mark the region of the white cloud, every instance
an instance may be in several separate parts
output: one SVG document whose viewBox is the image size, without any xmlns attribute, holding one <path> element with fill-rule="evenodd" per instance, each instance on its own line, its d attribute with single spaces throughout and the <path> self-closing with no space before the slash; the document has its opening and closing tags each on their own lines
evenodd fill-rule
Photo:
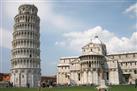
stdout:
<svg viewBox="0 0 137 91">
<path fill-rule="evenodd" d="M 132 18 L 136 18 L 137 16 L 137 3 L 136 3 L 132 5 L 127 8 L 124 12 L 125 13 L 129 13 L 129 16 Z"/>
<path fill-rule="evenodd" d="M 52 5 L 49 3 L 45 1 L 45 2 L 41 0 L 38 1 L 34 0 L 28 0 L 30 1 L 26 0 L 21 0 L 23 1 L 19 0 L 14 1 L 7 0 L 3 1 L 3 10 L 5 14 L 6 15 L 11 18 L 16 17 L 14 16 L 18 14 L 18 7 L 23 4 L 33 4 L 37 6 L 38 10 L 38 14 L 40 17 L 41 19 L 42 17 L 42 21 L 44 18 L 44 20 L 52 14 Z"/>
<path fill-rule="evenodd" d="M 67 16 L 63 16 L 64 15 L 58 14 L 54 12 L 54 9 L 53 8 L 54 8 L 54 5 L 52 4 L 52 2 L 48 2 L 44 0 L 38 0 L 37 2 L 36 0 L 30 0 L 28 1 L 28 0 L 22 0 L 22 1 L 21 0 L 16 0 L 16 1 L 15 0 L 4 0 L 2 1 L 2 10 L 3 12 L 2 13 L 4 13 L 4 14 L 2 14 L 3 16 L 2 17 L 3 17 L 3 21 L 7 21 L 7 20 L 4 20 L 8 18 L 8 19 L 12 19 L 13 22 L 13 18 L 18 14 L 18 8 L 21 4 L 26 4 L 27 3 L 36 5 L 37 8 L 38 8 L 38 14 L 40 16 L 41 22 L 42 25 L 44 25 L 44 24 L 50 24 L 52 26 L 59 29 L 59 30 L 68 30 L 74 28 L 75 24 L 80 24 L 76 22 L 75 20 L 72 20 L 70 17 L 67 17 Z M 3 25 L 1 29 L 2 29 L 2 33 L 3 35 L 6 35 L 6 36 L 3 36 L 2 39 L 5 40 L 5 39 L 8 40 L 8 41 L 2 43 L 1 46 L 6 47 L 6 48 L 11 48 L 9 47 L 10 45 L 9 45 L 11 42 L 9 42 L 9 38 L 8 38 L 9 36 L 7 36 L 7 35 L 10 35 L 9 32 L 4 29 L 2 29 L 2 28 L 7 28 L 7 27 L 10 27 L 3 24 L 4 26 Z M 41 27 L 45 27 L 45 26 L 41 26 Z M 9 42 L 8 44 L 7 42 Z M 72 26 L 70 27 L 70 26 Z M 11 40 L 11 38 L 10 39 Z M 11 25 L 12 26 L 12 25 Z M 60 31 L 59 31 L 60 32 Z M 7 37 L 6 37 L 7 36 Z"/>
<path fill-rule="evenodd" d="M 134 4 L 128 7 L 128 8 L 124 11 L 128 13 L 129 12 L 137 13 L 137 3 Z"/>
<path fill-rule="evenodd" d="M 134 32 L 130 38 L 124 37 L 120 37 L 122 38 L 117 37 L 114 33 L 110 32 L 107 30 L 106 30 L 99 26 L 98 26 L 94 28 L 92 28 L 90 29 L 85 31 L 79 32 L 71 32 L 63 34 L 63 39 L 65 39 L 61 41 L 57 41 L 57 43 L 55 45 L 71 49 L 76 51 L 80 51 L 82 46 L 83 46 L 88 43 L 89 43 L 91 38 L 94 39 L 92 38 L 96 35 L 100 36 L 99 37 L 102 41 L 103 42 L 105 43 L 107 47 L 108 53 L 124 52 L 135 51 L 137 51 L 137 32 Z"/>
<path fill-rule="evenodd" d="M 130 18 L 135 19 L 137 19 L 137 3 L 136 3 L 132 5 L 127 8 L 124 12 L 124 13 L 128 14 Z M 132 29 L 137 30 L 137 23 L 136 23 L 132 25 L 131 28 Z"/>
<path fill-rule="evenodd" d="M 1 35 L 0 39 L 1 41 L 0 46 L 6 48 L 11 49 L 12 45 L 11 46 L 12 35 L 11 31 L 10 31 L 0 28 L 1 33 L 0 37 Z"/>
<path fill-rule="evenodd" d="M 132 28 L 133 29 L 137 30 L 137 23 L 133 25 Z"/>
<path fill-rule="evenodd" d="M 46 0 L 37 0 L 39 1 L 33 0 L 21 0 L 23 1 L 19 0 L 16 0 L 16 2 L 14 1 L 6 0 L 4 1 L 3 2 L 3 10 L 6 16 L 7 15 L 9 17 L 11 18 L 9 19 L 13 19 L 13 18 L 18 12 L 18 8 L 21 4 L 25 4 L 27 3 L 36 5 L 36 6 L 38 9 L 38 15 L 39 15 L 41 20 L 41 24 L 48 24 L 52 25 L 52 26 L 57 28 L 61 30 L 69 30 L 75 27 L 77 27 L 77 25 L 83 25 L 80 22 L 74 19 L 73 19 L 70 17 L 60 14 L 59 15 L 56 11 L 56 14 L 54 10 L 55 6 L 53 2 L 50 2 Z"/>
</svg>

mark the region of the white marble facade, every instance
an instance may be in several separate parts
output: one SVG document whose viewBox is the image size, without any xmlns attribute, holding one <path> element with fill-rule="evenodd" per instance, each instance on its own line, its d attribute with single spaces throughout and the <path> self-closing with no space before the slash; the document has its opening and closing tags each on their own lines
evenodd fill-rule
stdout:
<svg viewBox="0 0 137 91">
<path fill-rule="evenodd" d="M 11 82 L 12 82 L 14 86 L 19 87 L 26 87 L 28 83 L 30 87 L 37 87 L 38 85 L 38 81 L 40 81 L 41 74 L 40 63 L 40 39 L 39 27 L 40 19 L 37 15 L 38 10 L 36 6 L 27 4 L 22 4 L 18 9 L 19 12 L 18 13 L 15 17 L 14 19 L 15 21 L 13 33 L 12 49 L 11 54 L 12 52 L 11 63 Z"/>
<path fill-rule="evenodd" d="M 112 54 L 107 54 L 106 46 L 105 45 L 98 37 L 99 36 L 95 36 L 95 38 L 89 43 L 83 47 L 82 48 L 82 55 L 74 57 L 61 57 L 58 65 L 57 80 L 57 84 L 64 85 L 70 85 L 68 84 L 75 85 L 92 85 L 90 84 L 98 85 L 100 84 L 102 80 L 100 74 L 100 70 L 102 67 L 104 74 L 103 74 L 105 82 L 105 83 L 110 84 L 116 85 L 121 84 L 133 84 L 135 83 L 135 79 L 137 79 L 137 52 L 131 53 Z"/>
</svg>

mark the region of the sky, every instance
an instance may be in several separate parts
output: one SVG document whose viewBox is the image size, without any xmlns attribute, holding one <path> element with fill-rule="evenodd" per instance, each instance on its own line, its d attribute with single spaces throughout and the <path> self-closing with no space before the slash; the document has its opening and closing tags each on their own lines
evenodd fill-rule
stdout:
<svg viewBox="0 0 137 91">
<path fill-rule="evenodd" d="M 98 35 L 101 41 L 106 44 L 108 54 L 118 53 L 133 52 L 137 52 L 137 1 L 135 0 L 0 0 L 0 72 L 5 72 L 3 73 L 10 72 L 11 65 L 10 67 L 11 51 L 12 47 L 11 45 L 13 28 L 14 22 L 14 18 L 18 13 L 18 7 L 22 4 L 34 4 L 38 9 L 38 15 L 40 18 L 40 39 L 41 45 L 40 43 L 41 57 L 41 63 L 42 75 L 56 75 L 57 69 L 57 65 L 59 61 L 60 57 L 71 56 L 77 56 L 81 55 L 81 47 L 85 45 L 91 41 L 94 37 L 96 35 Z"/>
</svg>

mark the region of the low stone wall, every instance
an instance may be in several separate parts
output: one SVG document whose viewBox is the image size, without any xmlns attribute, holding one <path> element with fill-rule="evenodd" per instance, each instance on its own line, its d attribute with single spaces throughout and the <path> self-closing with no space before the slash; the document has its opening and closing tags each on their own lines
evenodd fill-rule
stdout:
<svg viewBox="0 0 137 91">
<path fill-rule="evenodd" d="M 2 81 L 0 83 L 0 88 L 7 87 L 8 87 L 8 82 Z"/>
</svg>

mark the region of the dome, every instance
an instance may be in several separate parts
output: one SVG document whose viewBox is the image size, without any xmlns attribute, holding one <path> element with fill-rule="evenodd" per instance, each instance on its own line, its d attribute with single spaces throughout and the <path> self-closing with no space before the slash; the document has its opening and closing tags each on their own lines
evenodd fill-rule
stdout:
<svg viewBox="0 0 137 91">
<path fill-rule="evenodd" d="M 102 42 L 103 41 L 99 40 L 98 36 L 95 36 L 93 40 L 92 41 L 91 39 L 92 43 L 97 44 L 102 44 Z"/>
</svg>

